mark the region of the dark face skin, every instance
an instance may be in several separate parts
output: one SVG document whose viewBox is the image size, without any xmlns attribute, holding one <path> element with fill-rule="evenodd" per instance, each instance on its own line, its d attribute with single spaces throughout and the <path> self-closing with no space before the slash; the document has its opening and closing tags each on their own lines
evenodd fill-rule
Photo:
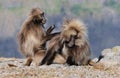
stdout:
<svg viewBox="0 0 120 78">
<path fill-rule="evenodd" d="M 35 15 L 33 18 L 33 20 L 34 24 L 38 25 L 41 24 L 42 25 L 46 23 L 46 18 L 45 20 L 44 12 L 40 13 L 39 15 Z"/>
<path fill-rule="evenodd" d="M 68 47 L 71 48 L 74 46 L 75 46 L 75 40 L 77 36 L 75 35 L 71 35 L 69 41 L 65 40 L 63 43 Z"/>
</svg>

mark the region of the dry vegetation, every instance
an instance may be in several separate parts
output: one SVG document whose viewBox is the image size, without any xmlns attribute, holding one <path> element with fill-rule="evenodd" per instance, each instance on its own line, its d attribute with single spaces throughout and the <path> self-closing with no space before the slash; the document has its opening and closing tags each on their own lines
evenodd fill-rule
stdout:
<svg viewBox="0 0 120 78">
<path fill-rule="evenodd" d="M 100 53 L 105 56 L 104 57 L 100 62 L 100 63 L 104 65 L 104 68 L 100 69 L 97 69 L 91 66 L 71 66 L 59 64 L 54 64 L 47 66 L 48 65 L 39 66 L 35 66 L 33 62 L 29 68 L 28 66 L 24 66 L 24 63 L 25 59 L 9 58 L 2 58 L 1 56 L 0 61 L 0 78 L 120 78 L 120 46 L 117 46 L 112 48 L 106 49 L 105 49 Z M 95 58 L 94 61 L 96 60 Z"/>
<path fill-rule="evenodd" d="M 37 67 L 33 66 L 27 67 L 23 66 L 23 61 L 25 60 L 21 59 L 23 60 L 19 59 L 2 59 L 2 61 L 0 61 L 1 62 L 0 65 L 0 77 L 3 78 L 97 78 L 95 77 L 100 78 L 119 78 L 120 76 L 120 66 L 112 66 L 108 68 L 100 70 L 98 69 L 96 69 L 91 66 L 73 66 L 59 65 L 55 65 L 55 64 L 48 66 L 44 66 L 46 65 Z M 9 64 L 14 64 L 18 66 L 19 67 L 11 67 L 7 65 Z"/>
<path fill-rule="evenodd" d="M 3 78 L 120 78 L 120 60 L 119 62 L 120 56 L 120 46 L 116 46 L 111 49 L 105 49 L 102 51 L 102 55 L 104 55 L 104 58 L 99 62 L 104 65 L 104 68 L 100 69 L 93 68 L 92 66 L 70 66 L 59 64 L 54 64 L 47 66 L 48 65 L 38 66 L 36 67 L 33 62 L 32 65 L 33 66 L 28 67 L 23 65 L 25 61 L 25 59 L 8 58 L 0 58 L 0 77 Z M 96 60 L 95 58 L 94 61 Z"/>
</svg>

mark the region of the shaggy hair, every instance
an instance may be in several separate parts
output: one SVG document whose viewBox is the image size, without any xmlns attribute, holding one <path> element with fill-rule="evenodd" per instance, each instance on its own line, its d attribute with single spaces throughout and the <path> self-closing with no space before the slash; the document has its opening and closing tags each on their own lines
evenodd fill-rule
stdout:
<svg viewBox="0 0 120 78">
<path fill-rule="evenodd" d="M 50 35 L 51 31 L 55 28 L 52 26 L 45 32 L 43 28 L 44 28 L 44 25 L 46 21 L 44 14 L 44 12 L 39 8 L 33 8 L 30 13 L 28 17 L 23 24 L 21 29 L 18 34 L 18 36 L 19 46 L 22 54 L 26 57 L 27 57 L 27 61 L 26 61 L 25 65 L 29 66 L 33 60 L 33 59 L 37 59 L 38 61 L 37 63 L 36 61 L 37 65 L 39 65 L 39 61 L 43 56 L 45 53 L 43 52 L 47 51 L 45 49 L 46 42 L 50 39 L 55 35 L 58 33 L 51 34 Z M 36 58 L 38 58 L 38 54 L 39 55 L 39 59 Z"/>
<path fill-rule="evenodd" d="M 71 19 L 73 20 L 66 20 L 68 21 L 64 23 L 63 26 L 64 29 L 62 33 L 61 32 L 61 37 L 63 41 L 62 42 L 64 43 L 63 52 L 62 50 L 63 56 L 67 59 L 67 63 L 71 65 L 71 64 L 76 65 L 84 65 L 88 64 L 88 63 L 90 59 L 90 55 L 91 53 L 89 44 L 88 39 L 87 33 L 87 29 L 84 23 L 76 19 Z"/>
<path fill-rule="evenodd" d="M 87 64 L 89 60 L 90 52 L 91 54 L 90 49 L 87 36 L 87 29 L 85 25 L 81 22 L 79 20 L 73 19 L 71 20 L 66 20 L 63 25 L 62 28 L 62 30 L 60 34 L 55 37 L 51 40 L 50 41 L 48 47 L 47 52 L 41 63 L 41 65 L 44 64 L 51 64 L 56 54 L 61 54 L 59 55 L 63 56 L 66 61 L 63 62 L 66 62 L 71 65 L 71 64 L 76 65 Z"/>
</svg>

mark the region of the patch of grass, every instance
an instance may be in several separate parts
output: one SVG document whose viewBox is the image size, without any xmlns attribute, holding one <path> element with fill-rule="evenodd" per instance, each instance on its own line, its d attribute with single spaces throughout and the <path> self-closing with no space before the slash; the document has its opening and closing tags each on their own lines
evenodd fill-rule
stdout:
<svg viewBox="0 0 120 78">
<path fill-rule="evenodd" d="M 0 11 L 4 10 L 3 9 L 2 5 L 0 3 Z"/>
<path fill-rule="evenodd" d="M 20 6 L 18 7 L 9 7 L 8 10 L 16 12 L 14 11 L 18 11 L 22 9 L 24 7 Z"/>
<path fill-rule="evenodd" d="M 24 11 L 25 7 L 19 6 L 17 7 L 10 7 L 7 9 L 11 12 L 19 15 Z"/>
<path fill-rule="evenodd" d="M 105 6 L 112 8 L 114 10 L 120 14 L 120 3 L 114 0 L 110 0 L 105 2 Z"/>
<path fill-rule="evenodd" d="M 99 12 L 101 10 L 101 6 L 96 4 L 96 3 L 91 4 L 85 3 L 81 3 L 83 4 L 76 4 L 71 7 L 71 12 L 76 15 L 80 15 L 81 13 L 85 13 L 90 14 L 95 12 Z"/>
<path fill-rule="evenodd" d="M 60 13 L 61 8 L 62 4 L 62 1 L 60 0 L 53 0 L 51 5 L 49 2 L 50 1 L 45 0 L 47 6 L 48 6 L 45 10 L 47 13 L 54 14 Z M 52 8 L 47 8 L 50 6 Z"/>
<path fill-rule="evenodd" d="M 79 15 L 81 10 L 83 10 L 82 6 L 78 4 L 77 4 L 71 7 L 71 9 L 72 13 L 76 15 Z"/>
</svg>

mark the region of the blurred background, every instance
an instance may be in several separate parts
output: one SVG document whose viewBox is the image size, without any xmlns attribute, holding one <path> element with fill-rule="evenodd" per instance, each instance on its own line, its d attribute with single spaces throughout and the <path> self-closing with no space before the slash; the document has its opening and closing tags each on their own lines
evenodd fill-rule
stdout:
<svg viewBox="0 0 120 78">
<path fill-rule="evenodd" d="M 103 49 L 108 48 L 110 48 L 114 46 L 120 45 L 120 0 L 0 0 L 0 57 L 14 57 L 19 58 L 23 57 L 19 52 L 18 48 L 17 39 L 16 37 L 18 32 L 20 29 L 23 22 L 26 18 L 32 7 L 39 7 L 43 9 L 45 11 L 47 19 L 47 23 L 45 25 L 46 28 L 51 25 L 54 24 L 58 27 L 55 28 L 55 31 L 59 31 L 64 18 L 67 17 L 72 17 L 80 19 L 84 22 L 88 28 L 89 36 L 90 43 L 92 51 L 92 57 L 98 57 Z"/>
</svg>

